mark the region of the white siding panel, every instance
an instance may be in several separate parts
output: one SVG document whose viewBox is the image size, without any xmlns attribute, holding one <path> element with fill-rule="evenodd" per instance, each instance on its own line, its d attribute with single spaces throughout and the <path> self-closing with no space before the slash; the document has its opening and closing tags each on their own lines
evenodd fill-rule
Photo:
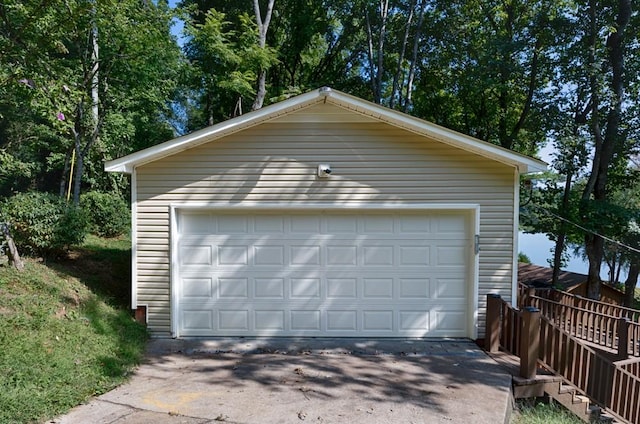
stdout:
<svg viewBox="0 0 640 424">
<path fill-rule="evenodd" d="M 138 302 L 149 306 L 149 328 L 157 336 L 170 334 L 169 282 L 170 244 L 169 211 L 171 203 L 224 203 L 233 204 L 269 202 L 298 205 L 307 203 L 358 204 L 480 203 L 479 304 L 479 338 L 484 335 L 484 309 L 486 293 L 499 293 L 508 300 L 511 296 L 514 168 L 381 123 L 361 122 L 355 114 L 353 120 L 342 110 L 342 117 L 329 113 L 325 117 L 309 118 L 314 114 L 307 109 L 307 116 L 289 115 L 137 168 Z M 329 163 L 334 171 L 329 179 L 316 179 L 317 166 L 321 163 Z M 349 317 L 335 317 L 335 325 L 341 325 Z"/>
</svg>

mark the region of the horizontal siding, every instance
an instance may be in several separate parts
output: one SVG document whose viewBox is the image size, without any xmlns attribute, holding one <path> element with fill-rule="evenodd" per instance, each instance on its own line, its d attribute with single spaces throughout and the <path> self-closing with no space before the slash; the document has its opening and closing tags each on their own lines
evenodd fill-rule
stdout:
<svg viewBox="0 0 640 424">
<path fill-rule="evenodd" d="M 484 334 L 484 309 L 486 293 L 497 292 L 509 300 L 511 293 L 513 222 L 513 168 L 382 123 L 340 123 L 335 114 L 327 113 L 336 121 L 329 125 L 320 118 L 311 120 L 308 116 L 290 116 L 271 123 L 266 123 L 137 168 L 137 265 L 138 303 L 149 305 L 149 328 L 157 336 L 168 335 L 170 331 L 170 275 L 169 206 L 173 203 L 227 203 L 240 206 L 244 202 L 258 203 L 262 202 L 292 204 L 318 203 L 355 204 L 480 203 L 479 337 Z M 329 179 L 317 179 L 315 173 L 319 163 L 329 163 L 334 171 Z"/>
</svg>

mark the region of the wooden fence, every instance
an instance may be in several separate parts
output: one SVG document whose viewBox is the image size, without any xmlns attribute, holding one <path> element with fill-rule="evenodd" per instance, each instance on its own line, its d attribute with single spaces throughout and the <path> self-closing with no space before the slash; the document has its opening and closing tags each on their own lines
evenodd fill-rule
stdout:
<svg viewBox="0 0 640 424">
<path fill-rule="evenodd" d="M 615 361 L 583 343 L 571 333 L 577 324 L 570 322 L 578 320 L 578 316 L 570 314 L 570 318 L 565 318 L 567 305 L 559 302 L 546 301 L 539 303 L 546 308 L 556 307 L 559 311 L 546 311 L 553 319 L 548 318 L 540 309 L 532 306 L 516 309 L 496 295 L 488 295 L 487 300 L 486 347 L 491 353 L 500 349 L 520 357 L 520 376 L 524 378 L 535 378 L 538 363 L 552 370 L 581 392 L 621 420 L 631 423 L 640 423 L 640 358 L 625 359 L 621 361 Z M 617 331 L 622 327 L 614 325 L 621 322 L 619 317 L 609 317 L 608 326 L 606 331 L 612 332 Z M 598 321 L 594 318 L 585 318 L 588 323 Z M 564 329 L 558 322 L 564 323 Z"/>
</svg>

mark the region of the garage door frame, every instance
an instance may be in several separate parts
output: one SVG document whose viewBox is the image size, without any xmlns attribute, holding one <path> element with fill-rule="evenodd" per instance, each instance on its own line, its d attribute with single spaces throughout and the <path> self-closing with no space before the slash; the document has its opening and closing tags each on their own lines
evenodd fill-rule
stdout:
<svg viewBox="0 0 640 424">
<path fill-rule="evenodd" d="M 170 306 L 171 334 L 173 338 L 180 338 L 178 322 L 179 313 L 178 272 L 179 274 L 178 251 L 179 236 L 177 223 L 180 211 L 185 210 L 218 211 L 236 211 L 245 213 L 282 211 L 282 213 L 336 211 L 354 211 L 391 212 L 395 211 L 402 212 L 425 212 L 446 211 L 467 212 L 471 231 L 470 237 L 473 241 L 469 249 L 469 257 L 472 263 L 468 267 L 468 281 L 472 281 L 472 286 L 469 291 L 468 307 L 469 311 L 467 326 L 468 337 L 476 340 L 478 331 L 478 282 L 479 268 L 478 241 L 480 225 L 480 204 L 378 204 L 374 203 L 362 204 L 332 204 L 318 203 L 292 204 L 267 203 L 234 205 L 226 203 L 222 204 L 214 203 L 172 203 L 170 207 Z"/>
</svg>

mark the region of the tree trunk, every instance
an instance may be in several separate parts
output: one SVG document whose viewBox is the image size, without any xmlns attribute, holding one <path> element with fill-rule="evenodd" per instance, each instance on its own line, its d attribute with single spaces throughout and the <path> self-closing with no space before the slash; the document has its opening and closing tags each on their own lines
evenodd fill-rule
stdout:
<svg viewBox="0 0 640 424">
<path fill-rule="evenodd" d="M 62 173 L 60 181 L 59 192 L 59 197 L 64 198 L 66 194 L 67 184 L 68 182 L 67 177 L 69 173 L 72 153 L 74 148 L 68 149 L 66 154 Z"/>
<path fill-rule="evenodd" d="M 554 249 L 553 270 L 552 275 L 552 279 L 551 283 L 553 286 L 557 286 L 560 272 L 561 270 L 562 254 L 564 249 L 564 245 L 566 237 L 566 233 L 562 230 L 557 236 L 557 237 Z"/>
<path fill-rule="evenodd" d="M 266 45 L 266 38 L 272 15 L 275 0 L 268 0 L 267 9 L 264 20 L 260 10 L 259 0 L 254 0 L 254 9 L 255 17 L 259 32 L 259 48 L 264 49 Z M 266 72 L 267 70 L 261 67 L 258 71 L 256 97 L 252 106 L 252 110 L 260 109 L 263 105 L 266 94 Z"/>
<path fill-rule="evenodd" d="M 401 46 L 400 53 L 397 63 L 396 70 L 393 77 L 392 88 L 392 92 L 390 97 L 389 106 L 392 110 L 395 106 L 396 102 L 396 97 L 401 95 L 401 91 L 399 87 L 402 71 L 402 63 L 404 60 L 408 39 L 413 18 L 416 2 L 415 0 L 410 3 L 410 9 L 405 28 L 405 30 Z M 401 103 L 400 98 L 397 103 Z"/>
<path fill-rule="evenodd" d="M 610 103 L 606 119 L 606 128 L 603 135 L 600 126 L 600 86 L 597 73 L 593 72 L 590 81 L 590 86 L 593 106 L 591 120 L 591 128 L 593 133 L 595 150 L 592 166 L 592 170 L 582 195 L 583 210 L 590 201 L 603 201 L 607 199 L 607 188 L 608 170 L 617 147 L 623 141 L 620 135 L 620 127 L 624 85 L 623 77 L 624 73 L 624 47 L 623 40 L 631 15 L 631 0 L 618 0 L 618 8 L 616 22 L 616 31 L 611 32 L 607 39 L 608 64 L 611 68 L 611 80 L 609 84 L 609 93 Z M 587 280 L 587 297 L 598 300 L 600 296 L 600 268 L 602 261 L 604 249 L 604 240 L 597 233 L 601 226 L 596 223 L 594 232 L 585 235 L 585 248 L 589 262 L 589 274 Z M 591 0 L 589 4 L 590 32 L 590 43 L 589 66 L 596 66 L 595 50 L 597 46 L 598 29 L 596 18 L 597 4 L 596 0 Z"/>
<path fill-rule="evenodd" d="M 414 42 L 411 62 L 407 79 L 407 85 L 405 98 L 403 107 L 403 111 L 407 113 L 411 110 L 412 104 L 412 98 L 413 84 L 415 76 L 415 71 L 416 67 L 419 43 L 422 33 L 423 24 L 427 0 L 422 0 L 421 4 L 419 17 L 416 28 L 416 32 L 414 36 Z"/>
<path fill-rule="evenodd" d="M 389 0 L 379 0 L 380 25 L 377 43 L 374 56 L 373 28 L 368 11 L 365 11 L 367 27 L 368 49 L 368 57 L 370 65 L 370 78 L 372 89 L 372 94 L 374 103 L 381 104 L 382 100 L 382 84 L 384 69 L 384 47 L 386 39 L 386 32 L 389 8 Z"/>
<path fill-rule="evenodd" d="M 552 284 L 555 286 L 558 282 L 562 258 L 562 254 L 564 250 L 564 245 L 566 237 L 566 233 L 563 222 L 556 241 L 554 252 L 554 257 L 552 279 Z M 568 171 L 566 177 L 561 209 L 563 217 L 568 209 L 570 200 L 571 189 L 573 176 L 573 171 Z"/>
<path fill-rule="evenodd" d="M 80 144 L 76 144 L 76 165 L 74 178 L 73 183 L 73 204 L 77 206 L 80 201 L 80 196 L 82 177 L 83 172 L 84 168 L 84 155 L 81 148 Z"/>
<path fill-rule="evenodd" d="M 24 264 L 20 257 L 20 256 L 13 240 L 10 234 L 9 227 L 5 222 L 2 226 L 2 231 L 9 250 L 9 257 L 8 255 L 9 260 L 14 266 L 17 270 L 22 271 L 24 267 Z"/>
<path fill-rule="evenodd" d="M 638 279 L 640 272 L 640 260 L 633 260 L 630 265 L 628 276 L 625 282 L 625 289 L 624 306 L 629 307 L 634 307 L 635 294 L 635 290 Z"/>
</svg>

